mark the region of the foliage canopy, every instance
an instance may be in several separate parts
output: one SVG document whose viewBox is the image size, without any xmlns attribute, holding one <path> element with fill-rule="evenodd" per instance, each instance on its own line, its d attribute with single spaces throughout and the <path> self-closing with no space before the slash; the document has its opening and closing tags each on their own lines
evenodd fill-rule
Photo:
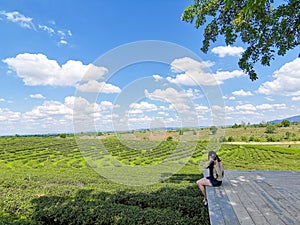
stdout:
<svg viewBox="0 0 300 225">
<path fill-rule="evenodd" d="M 295 47 L 300 44 L 300 0 L 286 0 L 284 4 L 278 5 L 278 1 L 270 0 L 194 0 L 194 4 L 187 6 L 182 15 L 181 20 L 192 23 L 194 22 L 197 29 L 206 24 L 204 31 L 204 38 L 201 50 L 207 54 L 210 43 L 216 41 L 219 35 L 224 36 L 227 45 L 235 43 L 238 37 L 245 43 L 247 47 L 238 63 L 240 68 L 244 70 L 249 76 L 252 81 L 258 78 L 254 68 L 255 63 L 260 61 L 262 65 L 270 65 L 270 61 L 277 55 L 285 55 L 287 51 Z"/>
</svg>

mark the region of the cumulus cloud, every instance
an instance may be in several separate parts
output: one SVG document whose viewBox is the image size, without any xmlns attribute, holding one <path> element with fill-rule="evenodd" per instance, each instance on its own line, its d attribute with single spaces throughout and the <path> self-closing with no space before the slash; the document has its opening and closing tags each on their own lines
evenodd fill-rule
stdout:
<svg viewBox="0 0 300 225">
<path fill-rule="evenodd" d="M 240 105 L 236 106 L 236 109 L 239 110 L 254 111 L 256 110 L 256 107 L 254 105 L 250 104 L 243 104 L 245 105 Z"/>
<path fill-rule="evenodd" d="M 91 80 L 86 83 L 79 85 L 77 85 L 77 90 L 81 91 L 82 92 L 88 92 L 105 93 L 120 93 L 121 91 L 122 90 L 118 87 L 111 84 L 108 84 L 104 82 L 99 82 L 95 80 Z"/>
<path fill-rule="evenodd" d="M 41 105 L 37 105 L 30 110 L 25 112 L 15 112 L 6 108 L 0 108 L 0 134 L 8 134 L 12 135 L 17 133 L 20 134 L 54 133 L 61 132 L 73 132 L 74 126 L 75 124 L 76 126 L 75 132 L 88 131 L 94 132 L 93 129 L 110 130 L 112 129 L 112 120 L 114 116 L 112 113 L 112 109 L 118 107 L 118 106 L 109 101 L 101 101 L 100 103 L 90 102 L 86 98 L 71 96 L 67 96 L 63 102 L 51 100 L 44 101 Z"/>
<path fill-rule="evenodd" d="M 245 111 L 253 111 L 260 110 L 267 111 L 278 110 L 282 110 L 287 108 L 286 104 L 262 104 L 254 106 L 253 104 L 242 104 L 244 105 L 240 105 L 236 106 L 237 111 L 238 110 Z"/>
<path fill-rule="evenodd" d="M 143 101 L 139 103 L 134 103 L 130 104 L 130 106 L 129 107 L 134 110 L 139 110 L 143 112 L 144 111 L 156 111 L 158 109 L 156 105 L 154 104 L 149 103 L 144 101 Z"/>
<path fill-rule="evenodd" d="M 241 47 L 233 47 L 229 45 L 227 46 L 222 46 L 214 47 L 212 50 L 213 53 L 218 55 L 218 56 L 222 58 L 226 56 L 240 56 L 242 52 L 243 52 L 246 50 Z"/>
<path fill-rule="evenodd" d="M 207 106 L 199 105 L 195 108 L 199 113 L 206 113 L 210 111 L 210 110 Z"/>
<path fill-rule="evenodd" d="M 163 77 L 159 75 L 153 75 L 153 79 L 154 77 L 155 81 L 158 81 L 163 80 Z"/>
<path fill-rule="evenodd" d="M 286 104 L 282 103 L 283 104 L 261 104 L 256 106 L 257 109 L 262 110 L 282 110 L 287 108 Z"/>
<path fill-rule="evenodd" d="M 211 61 L 203 61 L 201 62 L 187 57 L 183 57 L 185 58 L 175 59 L 171 64 L 171 68 L 172 72 L 177 73 L 175 78 L 171 77 L 167 77 L 167 80 L 172 83 L 185 85 L 190 86 L 204 85 L 205 86 L 213 86 L 218 85 L 223 83 L 223 81 L 232 78 L 239 77 L 245 74 L 241 71 L 237 70 L 231 71 L 217 71 L 215 74 L 210 71 L 210 67 L 214 65 Z"/>
<path fill-rule="evenodd" d="M 45 97 L 41 94 L 30 94 L 30 98 L 41 99 L 45 99 Z"/>
<path fill-rule="evenodd" d="M 177 90 L 173 88 L 169 88 L 165 89 L 158 89 L 154 90 L 151 94 L 148 90 L 145 90 L 145 96 L 150 99 L 153 100 L 157 100 L 165 103 L 169 105 L 168 112 L 171 114 L 176 114 L 168 118 L 164 118 L 164 122 L 171 123 L 171 121 L 167 121 L 167 119 L 173 118 L 175 123 L 175 120 L 178 127 L 179 123 L 182 126 L 193 126 L 197 125 L 198 121 L 197 117 L 197 113 L 200 113 L 196 109 L 197 106 L 191 101 L 191 99 L 187 93 L 183 90 Z"/>
<path fill-rule="evenodd" d="M 259 93 L 267 95 L 293 96 L 294 99 L 297 99 L 300 95 L 300 88 L 299 90 L 300 82 L 300 58 L 296 58 L 296 59 L 284 65 L 278 70 L 274 72 L 273 76 L 274 80 L 272 81 L 268 81 L 264 83 L 259 87 L 258 92 Z"/>
<path fill-rule="evenodd" d="M 189 102 L 190 102 L 189 96 L 182 90 L 180 91 L 173 88 L 168 88 L 164 90 L 160 89 L 158 89 L 154 90 L 151 94 L 148 90 L 145 90 L 145 96 L 150 99 L 153 100 L 157 100 L 168 103 L 169 104 L 177 110 L 182 111 L 189 110 L 190 108 Z"/>
<path fill-rule="evenodd" d="M 96 67 L 90 64 L 85 66 L 81 61 L 70 60 L 61 66 L 59 65 L 57 61 L 48 59 L 46 55 L 40 54 L 36 54 L 25 53 L 19 54 L 13 58 L 7 58 L 2 61 L 6 63 L 11 70 L 15 71 L 18 76 L 23 79 L 25 85 L 33 86 L 40 85 L 70 86 L 76 86 L 78 82 L 82 80 L 86 80 L 89 78 L 98 78 L 102 77 L 104 73 L 106 73 L 107 69 L 102 67 Z M 87 72 L 87 78 L 85 76 Z M 90 70 L 88 69 L 93 68 Z"/>
<path fill-rule="evenodd" d="M 296 96 L 298 97 L 292 97 L 292 101 L 300 101 L 300 96 Z"/>
<path fill-rule="evenodd" d="M 241 97 L 252 96 L 253 94 L 249 91 L 245 91 L 242 89 L 237 91 L 232 92 L 233 95 L 237 97 Z"/>
<path fill-rule="evenodd" d="M 11 122 L 16 121 L 21 119 L 21 113 L 19 112 L 14 112 L 9 109 L 5 108 L 0 108 L 0 122 Z"/>
</svg>

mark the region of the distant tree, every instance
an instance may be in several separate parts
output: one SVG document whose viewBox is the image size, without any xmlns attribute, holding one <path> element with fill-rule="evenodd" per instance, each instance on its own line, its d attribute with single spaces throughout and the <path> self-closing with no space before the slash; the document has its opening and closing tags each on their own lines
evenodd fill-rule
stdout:
<svg viewBox="0 0 300 225">
<path fill-rule="evenodd" d="M 240 124 L 239 126 L 236 122 L 232 127 L 233 128 L 239 128 L 240 126 Z"/>
<path fill-rule="evenodd" d="M 229 136 L 227 140 L 229 142 L 234 142 L 235 141 L 234 137 L 230 136 Z"/>
<path fill-rule="evenodd" d="M 214 136 L 216 133 L 218 128 L 215 126 L 211 126 L 210 129 L 211 132 Z"/>
<path fill-rule="evenodd" d="M 289 127 L 291 123 L 290 122 L 289 120 L 282 120 L 281 123 L 282 126 L 285 127 Z"/>
<path fill-rule="evenodd" d="M 265 133 L 270 133 L 268 134 L 275 133 L 276 128 L 275 125 L 271 124 L 270 124 L 266 126 L 266 130 Z"/>
<path fill-rule="evenodd" d="M 173 139 L 173 137 L 169 136 L 168 136 L 166 140 L 168 141 L 172 141 Z"/>
<path fill-rule="evenodd" d="M 242 42 L 246 44 L 247 48 L 243 53 L 238 63 L 240 68 L 247 73 L 252 81 L 258 78 L 254 68 L 255 63 L 260 61 L 262 65 L 270 65 L 270 61 L 273 60 L 275 55 L 285 55 L 288 50 L 292 49 L 300 44 L 300 0 L 288 0 L 280 2 L 272 0 L 256 0 L 258 1 L 248 0 L 195 0 L 193 4 L 186 7 L 181 18 L 184 21 L 192 23 L 194 22 L 197 29 L 201 26 L 205 26 L 203 44 L 201 50 L 206 54 L 211 42 L 216 42 L 218 35 L 224 36 L 227 45 L 234 44 L 239 36 Z"/>
<path fill-rule="evenodd" d="M 67 135 L 64 133 L 58 135 L 60 136 L 58 137 L 62 138 L 66 138 Z"/>
</svg>

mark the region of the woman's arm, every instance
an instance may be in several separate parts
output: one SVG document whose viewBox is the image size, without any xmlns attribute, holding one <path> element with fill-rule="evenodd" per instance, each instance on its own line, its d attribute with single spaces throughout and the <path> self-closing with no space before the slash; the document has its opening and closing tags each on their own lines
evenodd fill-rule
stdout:
<svg viewBox="0 0 300 225">
<path fill-rule="evenodd" d="M 211 157 L 208 162 L 204 165 L 204 168 L 207 169 L 214 161 Z"/>
</svg>

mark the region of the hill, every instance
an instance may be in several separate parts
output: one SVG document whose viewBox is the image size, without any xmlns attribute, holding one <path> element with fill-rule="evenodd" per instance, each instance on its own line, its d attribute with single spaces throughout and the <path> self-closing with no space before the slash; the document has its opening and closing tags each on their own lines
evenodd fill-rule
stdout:
<svg viewBox="0 0 300 225">
<path fill-rule="evenodd" d="M 289 117 L 289 118 L 274 120 L 267 123 L 269 123 L 273 124 L 280 123 L 284 120 L 287 120 L 291 122 L 300 122 L 300 115 L 296 115 L 298 116 Z"/>
</svg>

